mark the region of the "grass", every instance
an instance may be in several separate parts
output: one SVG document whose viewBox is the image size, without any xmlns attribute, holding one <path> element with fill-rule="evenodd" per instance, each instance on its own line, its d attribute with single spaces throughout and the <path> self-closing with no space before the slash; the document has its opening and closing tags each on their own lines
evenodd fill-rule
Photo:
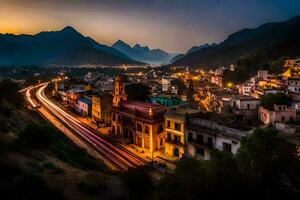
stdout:
<svg viewBox="0 0 300 200">
<path fill-rule="evenodd" d="M 88 154 L 85 150 L 80 148 L 74 144 L 71 140 L 61 133 L 55 128 L 47 124 L 39 123 L 34 123 L 27 126 L 24 130 L 19 133 L 19 136 L 16 142 L 17 149 L 29 153 L 35 150 L 39 150 L 48 151 L 57 158 L 73 166 L 81 169 L 90 170 L 105 171 L 107 170 L 104 164 L 100 162 L 93 157 Z"/>
</svg>

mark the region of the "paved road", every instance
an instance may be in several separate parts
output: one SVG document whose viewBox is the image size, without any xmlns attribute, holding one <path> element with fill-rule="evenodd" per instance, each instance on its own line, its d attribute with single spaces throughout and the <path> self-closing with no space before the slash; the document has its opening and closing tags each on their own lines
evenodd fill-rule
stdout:
<svg viewBox="0 0 300 200">
<path fill-rule="evenodd" d="M 61 122 L 75 133 L 80 136 L 80 138 L 93 147 L 101 154 L 106 161 L 108 161 L 113 165 L 115 169 L 122 171 L 126 171 L 128 168 L 135 167 L 148 164 L 145 160 L 126 149 L 120 145 L 98 134 L 92 129 L 72 115 L 56 105 L 49 99 L 44 95 L 44 90 L 47 86 L 47 82 L 46 84 L 40 86 L 36 93 L 37 98 L 39 101 L 41 106 L 49 111 L 48 113 L 52 115 L 61 121 Z M 30 95 L 30 91 L 26 93 L 27 99 L 31 99 Z"/>
</svg>

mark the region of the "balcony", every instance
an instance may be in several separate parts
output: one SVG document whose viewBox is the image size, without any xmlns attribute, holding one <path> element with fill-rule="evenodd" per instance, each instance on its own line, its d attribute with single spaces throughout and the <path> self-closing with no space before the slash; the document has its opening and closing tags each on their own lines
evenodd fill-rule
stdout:
<svg viewBox="0 0 300 200">
<path fill-rule="evenodd" d="M 166 138 L 166 143 L 174 144 L 175 145 L 179 146 L 183 146 L 185 145 L 181 142 L 180 141 L 169 138 Z"/>
<path fill-rule="evenodd" d="M 188 138 L 188 142 L 200 147 L 209 148 L 211 148 L 211 150 L 214 146 L 212 142 L 205 142 L 200 140 L 200 141 L 196 139 L 190 138 Z"/>
</svg>

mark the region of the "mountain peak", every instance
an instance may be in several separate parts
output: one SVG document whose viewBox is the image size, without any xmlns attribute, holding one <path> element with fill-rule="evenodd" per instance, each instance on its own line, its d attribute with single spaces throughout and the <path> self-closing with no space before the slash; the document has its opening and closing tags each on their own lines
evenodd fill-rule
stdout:
<svg viewBox="0 0 300 200">
<path fill-rule="evenodd" d="M 115 42 L 111 47 L 122 47 L 131 48 L 130 45 L 129 45 L 123 41 L 121 40 L 119 40 Z"/>
<path fill-rule="evenodd" d="M 149 51 L 150 50 L 147 46 L 143 47 L 141 45 L 137 44 L 135 44 L 133 48 L 134 49 L 141 50 L 145 50 Z"/>
<path fill-rule="evenodd" d="M 74 28 L 70 26 L 67 26 L 60 31 L 65 32 L 76 32 L 77 34 L 77 32 Z"/>
</svg>

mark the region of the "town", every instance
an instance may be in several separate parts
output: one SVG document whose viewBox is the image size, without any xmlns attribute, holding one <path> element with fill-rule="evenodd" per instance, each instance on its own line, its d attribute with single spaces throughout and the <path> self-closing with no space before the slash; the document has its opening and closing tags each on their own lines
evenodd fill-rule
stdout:
<svg viewBox="0 0 300 200">
<path fill-rule="evenodd" d="M 96 0 L 0 0 L 0 199 L 19 200 L 201 200 L 221 199 L 242 200 L 264 199 L 269 200 L 279 199 L 298 200 L 300 193 L 300 0 L 228 0 L 224 1 L 216 0 L 116 0 L 112 1 Z"/>
<path fill-rule="evenodd" d="M 299 147 L 300 117 L 300 59 L 286 59 L 282 67 L 283 73 L 279 75 L 269 74 L 267 70 L 258 70 L 257 74 L 242 84 L 235 85 L 231 82 L 223 83 L 223 72 L 227 70 L 234 71 L 236 67 L 232 66 L 227 69 L 223 67 L 211 71 L 191 70 L 187 67 L 170 67 L 170 71 L 165 71 L 155 68 L 133 72 L 127 72 L 127 68 L 122 69 L 119 75 L 110 76 L 100 72 L 89 72 L 80 79 L 69 78 L 62 81 L 54 81 L 51 93 L 52 99 L 79 117 L 86 124 L 96 130 L 98 134 L 108 135 L 116 141 L 120 142 L 128 149 L 147 160 L 167 164 L 172 168 L 172 163 L 183 157 L 194 157 L 202 159 L 209 159 L 211 148 L 235 154 L 239 150 L 241 138 L 249 136 L 257 127 L 266 128 L 271 126 L 278 130 L 282 135 Z M 126 90 L 130 92 L 129 97 Z"/>
</svg>

